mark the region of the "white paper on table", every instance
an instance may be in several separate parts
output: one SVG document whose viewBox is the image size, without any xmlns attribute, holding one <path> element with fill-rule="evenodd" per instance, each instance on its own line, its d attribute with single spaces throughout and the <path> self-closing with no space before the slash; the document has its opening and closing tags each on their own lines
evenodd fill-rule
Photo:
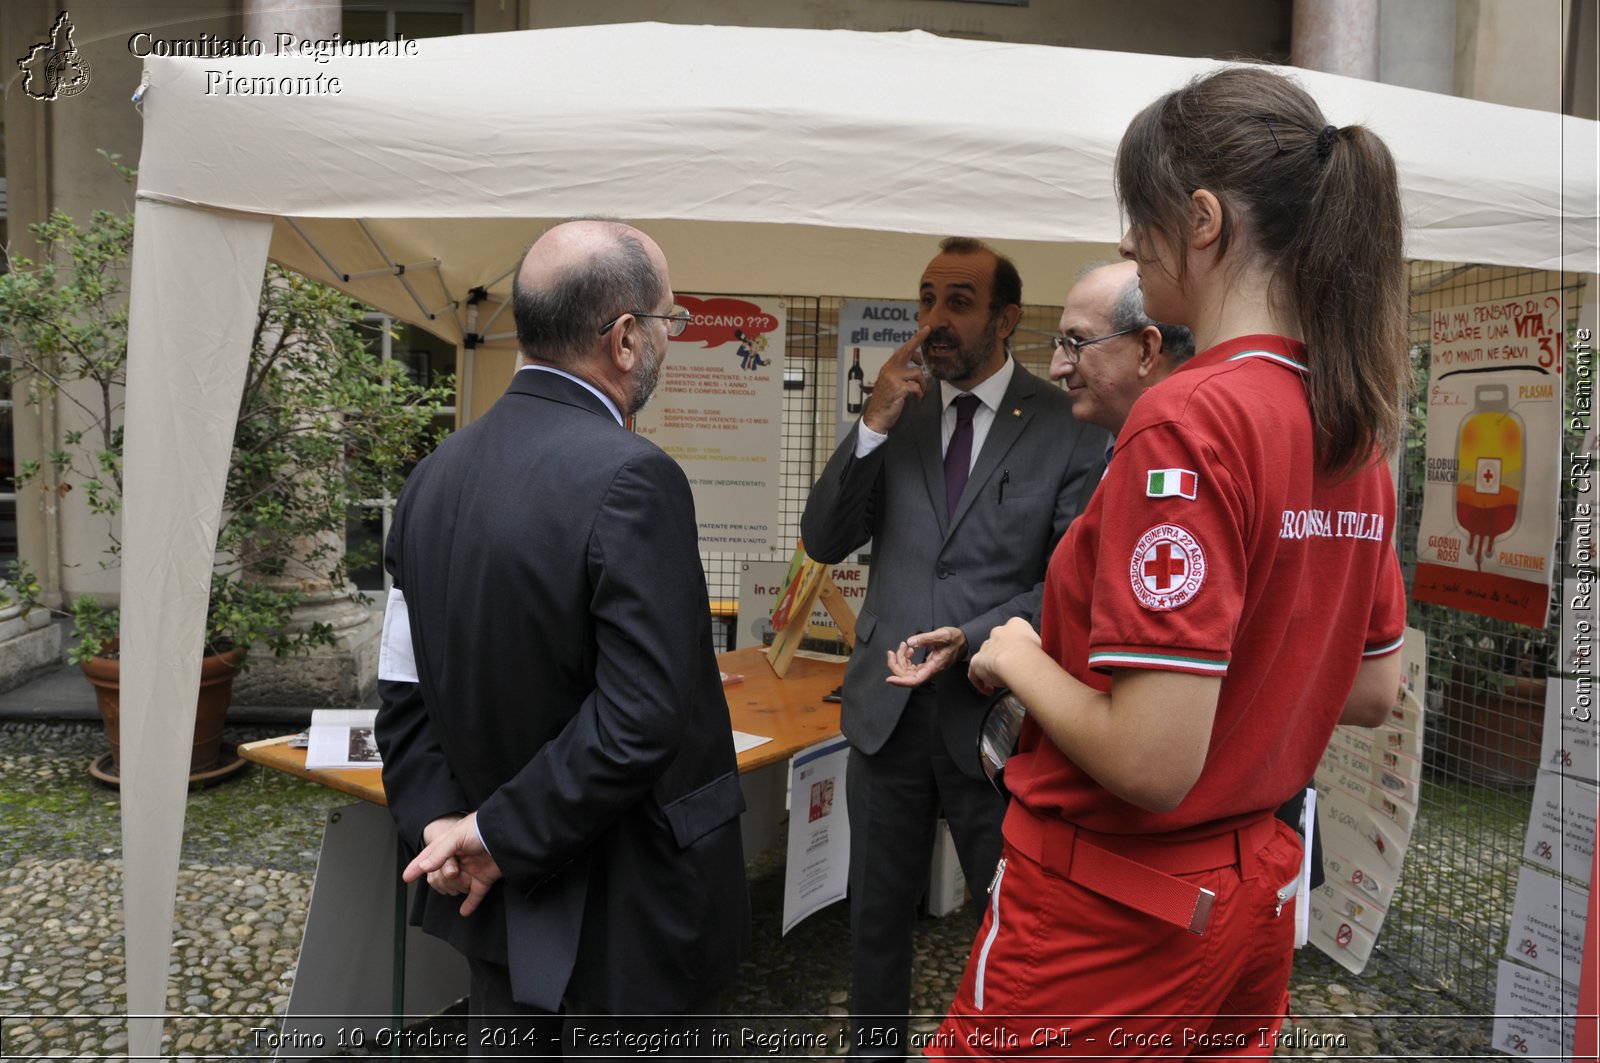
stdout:
<svg viewBox="0 0 1600 1063">
<path fill-rule="evenodd" d="M 769 737 L 765 737 L 749 734 L 736 729 L 732 732 L 736 756 L 773 740 Z"/>
<path fill-rule="evenodd" d="M 307 748 L 306 767 L 311 769 L 382 768 L 381 758 L 373 733 L 376 709 L 313 710 Z"/>
<path fill-rule="evenodd" d="M 837 736 L 796 753 L 790 762 L 789 823 L 786 859 L 783 930 L 785 934 L 808 915 L 845 897 L 847 891 L 850 844 L 845 773 L 849 741 Z"/>
</svg>

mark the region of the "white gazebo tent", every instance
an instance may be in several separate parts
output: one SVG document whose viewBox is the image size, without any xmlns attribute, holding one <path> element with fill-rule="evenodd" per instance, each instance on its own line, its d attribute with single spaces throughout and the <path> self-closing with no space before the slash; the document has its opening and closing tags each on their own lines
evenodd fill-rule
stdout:
<svg viewBox="0 0 1600 1063">
<path fill-rule="evenodd" d="M 1014 256 L 1033 291 L 1063 292 L 1078 261 L 1107 254 L 1121 231 L 1110 179 L 1115 146 L 1129 119 L 1152 98 L 1217 65 L 1209 61 L 941 39 L 933 36 L 640 24 L 420 40 L 413 55 L 147 60 L 141 104 L 145 126 L 138 184 L 127 404 L 122 584 L 124 892 L 130 1014 L 152 1016 L 163 1011 L 202 627 L 226 463 L 264 265 L 269 257 L 468 348 L 512 331 L 503 306 L 517 254 L 551 219 L 596 212 L 633 219 L 662 243 L 680 291 L 903 296 L 938 236 L 960 233 L 988 238 Z M 1596 272 L 1596 123 L 1302 71 L 1297 74 L 1335 123 L 1368 123 L 1391 144 L 1402 172 L 1412 258 Z M 132 1021 L 129 1054 L 159 1053 L 160 1019 Z"/>
</svg>

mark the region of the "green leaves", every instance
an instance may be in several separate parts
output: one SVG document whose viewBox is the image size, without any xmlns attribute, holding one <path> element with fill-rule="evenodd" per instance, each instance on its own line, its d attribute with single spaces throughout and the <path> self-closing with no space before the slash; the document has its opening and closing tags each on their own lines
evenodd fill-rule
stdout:
<svg viewBox="0 0 1600 1063">
<path fill-rule="evenodd" d="M 347 519 L 360 503 L 396 494 L 407 470 L 437 442 L 433 411 L 454 401 L 449 383 L 425 389 L 411 382 L 402 365 L 380 361 L 367 345 L 374 332 L 361 305 L 333 289 L 271 264 L 263 284 L 227 477 L 207 621 L 207 642 L 264 646 L 280 657 L 302 647 L 333 642 L 327 624 L 291 625 L 291 615 L 308 590 L 328 586 L 345 594 L 349 566 L 370 561 L 366 556 L 346 557 L 343 540 Z M 85 227 L 59 211 L 32 229 L 43 250 L 39 261 L 16 256 L 0 282 L 0 376 L 18 402 L 71 406 L 59 444 L 39 459 L 20 462 L 16 480 L 58 498 L 79 491 L 89 511 L 105 521 L 107 544 L 103 566 L 119 564 L 118 519 L 122 504 L 123 400 L 127 362 L 127 286 L 134 217 L 96 210 Z M 82 638 L 73 660 L 96 655 L 117 632 L 117 612 L 82 597 L 71 608 L 76 631 Z M 12 581 L 19 599 L 36 603 L 44 591 L 26 566 L 16 566 Z M 127 178 L 132 172 L 106 157 Z"/>
</svg>

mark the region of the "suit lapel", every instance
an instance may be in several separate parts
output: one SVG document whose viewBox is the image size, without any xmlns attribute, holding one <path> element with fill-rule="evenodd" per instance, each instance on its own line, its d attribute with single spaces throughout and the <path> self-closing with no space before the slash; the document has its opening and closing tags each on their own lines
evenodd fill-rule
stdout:
<svg viewBox="0 0 1600 1063">
<path fill-rule="evenodd" d="M 941 421 L 943 412 L 942 391 L 939 381 L 930 379 L 925 395 L 914 411 L 917 419 L 914 426 L 917 450 L 920 454 L 931 507 L 935 513 L 941 538 L 948 533 L 950 523 L 946 508 Z"/>
<path fill-rule="evenodd" d="M 946 534 L 954 530 L 987 486 L 1007 454 L 1021 435 L 1033 412 L 1031 401 L 1039 382 L 1017 362 L 1009 383 L 974 465 L 954 515 L 945 529 Z"/>
</svg>

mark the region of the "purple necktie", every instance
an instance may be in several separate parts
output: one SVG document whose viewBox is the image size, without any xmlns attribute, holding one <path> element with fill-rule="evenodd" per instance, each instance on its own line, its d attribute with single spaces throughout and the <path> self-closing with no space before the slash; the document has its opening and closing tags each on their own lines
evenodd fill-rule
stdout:
<svg viewBox="0 0 1600 1063">
<path fill-rule="evenodd" d="M 963 394 L 953 400 L 957 416 L 956 424 L 945 453 L 944 464 L 946 487 L 947 516 L 953 517 L 970 472 L 973 429 L 972 422 L 974 413 L 981 400 L 975 395 Z"/>
</svg>

